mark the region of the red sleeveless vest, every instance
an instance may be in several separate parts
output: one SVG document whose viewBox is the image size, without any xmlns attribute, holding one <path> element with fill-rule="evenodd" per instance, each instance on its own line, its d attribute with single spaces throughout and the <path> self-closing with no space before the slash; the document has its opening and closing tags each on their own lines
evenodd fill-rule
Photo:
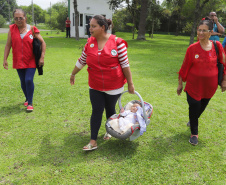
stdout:
<svg viewBox="0 0 226 185">
<path fill-rule="evenodd" d="M 120 88 L 126 83 L 126 79 L 123 73 L 118 59 L 117 44 L 118 43 L 119 45 L 122 41 L 123 42 L 127 45 L 126 41 L 122 40 L 124 39 L 118 38 L 116 42 L 115 39 L 116 35 L 111 35 L 105 45 L 99 56 L 98 51 L 98 46 L 96 38 L 92 37 L 88 39 L 88 41 L 86 45 L 85 52 L 87 56 L 86 62 L 88 66 L 87 70 L 89 74 L 89 86 L 95 90 L 104 91 L 112 90 Z"/>
<path fill-rule="evenodd" d="M 10 29 L 12 42 L 12 46 L 13 62 L 13 68 L 17 69 L 32 68 L 36 68 L 35 59 L 35 57 L 33 53 L 33 38 L 31 30 L 29 30 L 22 40 L 20 36 L 19 30 L 16 24 L 12 24 L 14 25 L 10 25 Z M 39 31 L 34 25 L 34 31 L 35 33 L 39 32 Z"/>
</svg>

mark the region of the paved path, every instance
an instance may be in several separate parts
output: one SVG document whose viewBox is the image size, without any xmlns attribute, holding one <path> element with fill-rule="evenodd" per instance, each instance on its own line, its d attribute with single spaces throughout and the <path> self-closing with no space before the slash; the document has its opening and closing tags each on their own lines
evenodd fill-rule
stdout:
<svg viewBox="0 0 226 185">
<path fill-rule="evenodd" d="M 9 28 L 0 28 L 0 33 L 8 33 Z"/>
<path fill-rule="evenodd" d="M 0 28 L 0 33 L 8 33 L 9 29 L 10 28 Z M 40 29 L 39 31 L 51 31 L 51 30 L 44 30 Z M 53 30 L 52 31 L 56 31 L 57 30 Z"/>
</svg>

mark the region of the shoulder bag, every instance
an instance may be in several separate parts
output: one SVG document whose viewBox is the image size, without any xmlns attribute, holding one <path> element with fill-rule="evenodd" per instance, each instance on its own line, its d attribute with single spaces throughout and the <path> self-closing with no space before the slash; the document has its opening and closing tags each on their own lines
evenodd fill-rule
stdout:
<svg viewBox="0 0 226 185">
<path fill-rule="evenodd" d="M 217 56 L 217 60 L 218 74 L 218 85 L 221 86 L 221 83 L 223 79 L 223 75 L 224 71 L 223 73 L 224 68 L 223 64 L 219 62 L 218 55 L 219 57 L 219 52 L 216 41 L 213 41 L 214 46 L 216 51 Z"/>
</svg>

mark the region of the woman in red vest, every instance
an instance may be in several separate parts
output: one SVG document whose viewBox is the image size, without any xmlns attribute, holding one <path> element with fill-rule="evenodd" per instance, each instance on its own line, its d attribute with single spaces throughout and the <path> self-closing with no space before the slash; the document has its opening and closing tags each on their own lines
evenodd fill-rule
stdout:
<svg viewBox="0 0 226 185">
<path fill-rule="evenodd" d="M 91 138 L 89 144 L 83 147 L 83 150 L 93 150 L 97 148 L 97 142 L 96 142 L 100 126 L 101 126 L 102 116 L 105 108 L 107 120 L 111 116 L 116 113 L 115 108 L 116 103 L 120 95 L 124 90 L 124 85 L 127 81 L 129 93 L 134 93 L 134 87 L 133 83 L 127 55 L 127 42 L 120 38 L 118 38 L 114 35 L 107 33 L 108 28 L 112 23 L 112 21 L 100 15 L 96 15 L 91 19 L 90 24 L 90 30 L 91 36 L 88 40 L 84 48 L 83 52 L 81 56 L 78 60 L 73 70 L 71 75 L 70 80 L 71 85 L 74 85 L 75 80 L 75 76 L 87 63 L 88 67 L 87 69 L 89 76 L 89 87 L 90 98 L 92 106 L 91 124 Z M 109 139 L 111 136 L 106 133 L 104 137 L 105 140 Z"/>
<path fill-rule="evenodd" d="M 197 31 L 197 34 L 199 41 L 189 46 L 186 53 L 183 63 L 179 72 L 179 84 L 177 90 L 177 94 L 180 95 L 183 89 L 183 84 L 181 83 L 186 81 L 186 85 L 184 90 L 187 95 L 187 101 L 189 105 L 189 121 L 187 125 L 190 126 L 191 132 L 191 136 L 189 142 L 193 145 L 198 145 L 198 120 L 208 104 L 210 100 L 215 93 L 218 87 L 218 77 L 217 58 L 216 51 L 214 46 L 213 41 L 209 40 L 213 29 L 213 25 L 211 21 L 207 20 L 202 20 L 199 24 Z M 219 61 L 224 64 L 224 71 L 226 72 L 226 67 L 225 54 L 222 46 L 220 42 L 216 41 L 219 53 Z M 223 80 L 221 84 L 222 92 L 226 90 L 226 76 L 224 72 Z"/>
<path fill-rule="evenodd" d="M 21 83 L 21 87 L 24 93 L 26 99 L 23 106 L 27 107 L 27 111 L 29 112 L 33 111 L 33 101 L 34 85 L 33 80 L 36 68 L 35 57 L 33 53 L 33 38 L 32 33 L 31 26 L 26 23 L 27 18 L 25 12 L 21 9 L 16 9 L 13 13 L 14 21 L 15 19 L 15 24 L 10 25 L 10 29 L 8 33 L 7 43 L 6 44 L 4 54 L 4 59 L 3 64 L 4 68 L 8 70 L 8 64 L 7 59 L 12 46 L 13 62 L 13 68 L 17 70 Z M 45 42 L 40 34 L 38 29 L 34 25 L 34 29 L 35 37 L 41 41 L 42 45 L 42 52 L 41 57 L 39 61 L 39 66 L 44 66 L 44 57 L 46 46 Z"/>
</svg>

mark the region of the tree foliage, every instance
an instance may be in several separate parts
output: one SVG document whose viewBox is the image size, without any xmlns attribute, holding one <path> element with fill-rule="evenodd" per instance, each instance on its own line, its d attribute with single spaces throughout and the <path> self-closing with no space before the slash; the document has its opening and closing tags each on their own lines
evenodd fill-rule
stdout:
<svg viewBox="0 0 226 185">
<path fill-rule="evenodd" d="M 16 0 L 9 0 L 11 1 L 5 0 L 0 0 L 0 15 L 2 15 L 4 19 L 10 22 L 11 22 L 12 18 L 12 13 L 13 11 L 17 6 Z"/>
<path fill-rule="evenodd" d="M 62 31 L 65 31 L 65 21 L 67 17 L 68 13 L 67 14 L 68 10 L 66 2 L 61 2 L 54 4 L 52 7 L 47 9 L 47 13 L 45 15 L 45 23 L 49 25 L 50 27 L 54 29 L 58 29 Z"/>
<path fill-rule="evenodd" d="M 0 28 L 3 27 L 6 21 L 2 15 L 0 15 Z"/>
</svg>

